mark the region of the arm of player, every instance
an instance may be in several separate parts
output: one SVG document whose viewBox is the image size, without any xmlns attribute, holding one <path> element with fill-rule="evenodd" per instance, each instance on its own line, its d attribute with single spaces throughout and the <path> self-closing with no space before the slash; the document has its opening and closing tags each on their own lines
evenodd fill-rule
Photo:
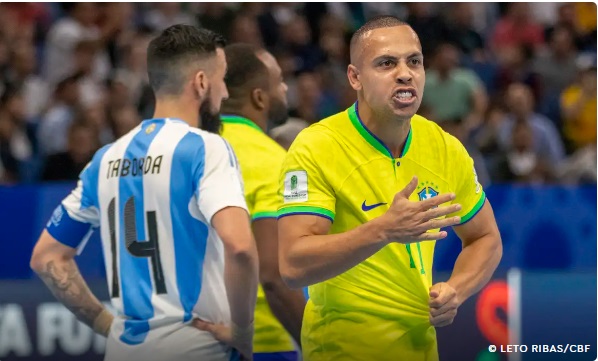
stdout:
<svg viewBox="0 0 598 361">
<path fill-rule="evenodd" d="M 301 345 L 300 338 L 303 315 L 306 302 L 305 297 L 302 291 L 290 289 L 283 281 L 279 272 L 277 220 L 274 218 L 264 218 L 253 221 L 253 230 L 256 240 L 259 258 L 259 277 L 268 303 L 272 312 L 298 344 Z"/>
<path fill-rule="evenodd" d="M 244 195 L 243 184 L 235 154 L 226 141 L 217 135 L 204 136 L 206 150 L 203 175 L 198 177 L 198 204 L 201 212 L 211 224 L 223 243 L 225 258 L 224 280 L 230 309 L 232 325 L 216 325 L 200 320 L 194 320 L 193 324 L 200 329 L 211 332 L 219 341 L 227 343 L 242 353 L 244 357 L 251 359 L 253 335 L 253 319 L 257 295 L 258 277 L 258 261 L 257 250 L 251 229 L 250 220 Z"/>
<path fill-rule="evenodd" d="M 451 324 L 456 316 L 458 307 L 487 283 L 495 270 L 502 256 L 502 246 L 501 239 L 491 206 L 477 178 L 473 160 L 468 154 L 464 146 L 455 137 L 448 137 L 448 146 L 453 156 L 450 161 L 455 163 L 449 165 L 455 170 L 452 174 L 457 199 L 464 207 L 459 214 L 464 221 L 453 228 L 462 241 L 462 249 L 455 264 L 452 275 L 448 281 L 435 284 L 431 287 L 429 303 L 430 309 L 430 321 L 433 326 L 440 327 Z"/>
<path fill-rule="evenodd" d="M 55 210 L 35 246 L 30 261 L 30 266 L 40 277 L 58 300 L 66 306 L 81 321 L 98 333 L 107 336 L 114 317 L 99 301 L 92 293 L 79 271 L 74 259 L 78 251 L 82 250 L 93 231 L 93 227 L 98 227 L 100 219 L 97 206 L 97 191 L 92 180 L 97 176 L 99 151 L 81 173 L 77 186 L 61 203 Z"/>
<path fill-rule="evenodd" d="M 214 324 L 199 319 L 193 320 L 193 325 L 199 329 L 210 332 L 218 340 L 225 343 L 238 350 L 244 358 L 250 360 L 253 352 L 254 314 L 257 294 L 258 276 L 258 269 L 257 250 L 251 232 L 248 213 L 244 208 L 232 206 L 219 210 L 212 218 L 212 224 L 224 244 L 225 258 L 224 279 L 231 316 L 232 325 Z"/>
<path fill-rule="evenodd" d="M 447 283 L 455 288 L 460 304 L 476 293 L 488 282 L 496 269 L 502 256 L 502 243 L 501 238 L 491 205 L 487 200 L 477 215 L 468 222 L 464 224 L 454 227 L 456 233 L 462 241 L 463 246 L 462 250 L 457 259 L 451 276 Z"/>
<path fill-rule="evenodd" d="M 223 243 L 225 252 L 225 271 L 224 278 L 231 311 L 231 318 L 234 325 L 242 329 L 252 326 L 257 293 L 258 277 L 258 255 L 251 231 L 248 213 L 244 209 L 236 207 L 228 207 L 216 213 L 212 219 L 212 223 Z"/>
<path fill-rule="evenodd" d="M 345 272 L 371 256 L 391 242 L 406 243 L 440 239 L 446 237 L 446 232 L 427 232 L 431 230 L 451 226 L 460 223 L 460 217 L 448 217 L 444 219 L 436 218 L 453 213 L 460 209 L 460 204 L 438 207 L 454 199 L 454 194 L 447 193 L 419 202 L 409 202 L 409 197 L 417 186 L 417 177 L 414 177 L 404 189 L 396 194 L 391 207 L 384 215 L 344 233 L 328 234 L 332 221 L 323 217 L 308 215 L 295 215 L 283 217 L 279 221 L 279 255 L 281 275 L 290 287 L 297 288 L 324 281 Z"/>
<path fill-rule="evenodd" d="M 91 292 L 81 274 L 74 260 L 76 249 L 59 242 L 44 229 L 35 247 L 30 262 L 30 266 L 44 282 L 58 300 L 63 304 L 81 321 L 98 333 L 107 336 L 113 320 L 112 315 Z"/>
</svg>

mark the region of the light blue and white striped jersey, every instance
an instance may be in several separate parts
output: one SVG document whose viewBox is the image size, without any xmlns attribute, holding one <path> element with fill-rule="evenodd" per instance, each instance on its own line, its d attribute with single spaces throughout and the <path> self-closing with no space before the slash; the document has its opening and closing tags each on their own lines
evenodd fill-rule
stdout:
<svg viewBox="0 0 598 361">
<path fill-rule="evenodd" d="M 246 208 L 239 166 L 232 148 L 219 136 L 191 127 L 183 121 L 174 119 L 152 119 L 145 121 L 123 137 L 99 150 L 81 174 L 77 188 L 63 200 L 48 223 L 47 230 L 57 240 L 72 247 L 82 249 L 94 228 L 99 227 L 105 256 L 108 286 L 113 306 L 121 317 L 117 317 L 113 329 L 121 331 L 120 340 L 131 345 L 143 343 L 151 332 L 161 326 L 190 321 L 194 316 L 216 323 L 230 323 L 229 305 L 224 283 L 224 248 L 211 224 L 211 217 L 220 210 L 230 206 Z"/>
</svg>

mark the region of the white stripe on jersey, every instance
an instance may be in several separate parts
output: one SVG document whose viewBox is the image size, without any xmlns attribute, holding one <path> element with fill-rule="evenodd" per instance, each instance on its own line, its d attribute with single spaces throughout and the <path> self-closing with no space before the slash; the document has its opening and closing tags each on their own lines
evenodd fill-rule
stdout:
<svg viewBox="0 0 598 361">
<path fill-rule="evenodd" d="M 141 125 L 139 125 L 132 130 L 117 141 L 107 150 L 102 158 L 99 168 L 98 185 L 98 197 L 99 207 L 103 214 L 100 214 L 101 225 L 100 229 L 103 248 L 105 259 L 105 265 L 108 287 L 111 296 L 112 294 L 112 279 L 113 275 L 112 264 L 116 260 L 117 266 L 116 270 L 119 272 L 118 260 L 120 256 L 118 245 L 115 249 L 115 253 L 113 253 L 111 248 L 110 231 L 107 216 L 109 204 L 114 197 L 118 200 L 119 192 L 119 177 L 113 177 L 107 178 L 109 166 L 105 159 L 119 159 L 123 158 L 129 143 L 133 138 L 141 129 Z M 119 288 L 119 297 L 115 298 L 111 297 L 113 306 L 121 315 L 123 311 L 122 288 L 122 283 L 119 275 L 119 280 L 118 284 Z M 115 219 L 117 220 L 121 218 L 118 204 L 115 207 Z M 116 221 L 115 226 L 117 240 L 120 230 L 120 222 Z"/>
<path fill-rule="evenodd" d="M 145 211 L 155 210 L 157 212 L 158 234 L 160 249 L 160 256 L 166 284 L 167 294 L 158 295 L 154 292 L 152 296 L 152 304 L 154 308 L 154 318 L 160 318 L 166 316 L 182 319 L 184 315 L 183 307 L 180 301 L 180 294 L 177 286 L 175 262 L 173 229 L 170 208 L 171 200 L 169 191 L 156 193 L 156 189 L 170 190 L 172 157 L 164 157 L 161 163 L 161 173 L 144 178 L 143 189 Z M 167 121 L 165 125 L 155 137 L 148 150 L 147 154 L 173 154 L 180 141 L 188 132 L 187 124 L 174 123 Z M 148 258 L 150 275 L 153 271 L 152 264 Z M 148 231 L 146 223 L 146 235 Z M 154 280 L 150 277 L 153 285 Z"/>
</svg>

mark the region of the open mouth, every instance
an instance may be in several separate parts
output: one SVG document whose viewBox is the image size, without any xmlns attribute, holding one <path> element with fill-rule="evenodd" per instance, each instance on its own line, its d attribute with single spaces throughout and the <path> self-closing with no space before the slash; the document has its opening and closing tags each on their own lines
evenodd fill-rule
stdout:
<svg viewBox="0 0 598 361">
<path fill-rule="evenodd" d="M 414 91 L 410 90 L 397 90 L 393 96 L 393 100 L 398 103 L 401 104 L 407 105 L 412 103 L 415 101 L 416 95 Z"/>
</svg>

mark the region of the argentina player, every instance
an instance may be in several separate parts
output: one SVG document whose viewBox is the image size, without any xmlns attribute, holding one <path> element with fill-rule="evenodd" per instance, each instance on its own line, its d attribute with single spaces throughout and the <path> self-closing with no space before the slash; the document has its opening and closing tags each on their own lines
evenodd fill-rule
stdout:
<svg viewBox="0 0 598 361">
<path fill-rule="evenodd" d="M 121 138 L 99 150 L 81 174 L 77 187 L 59 205 L 36 244 L 31 260 L 31 266 L 59 300 L 83 322 L 107 337 L 106 360 L 230 360 L 241 354 L 250 360 L 252 352 L 253 319 L 258 279 L 257 253 L 251 230 L 238 164 L 233 151 L 222 137 L 199 130 L 200 122 L 218 116 L 221 101 L 229 96 L 223 79 L 226 72 L 223 38 L 210 31 L 189 26 L 175 25 L 165 30 L 149 44 L 147 58 L 149 79 L 157 99 L 154 117 L 143 122 Z M 74 261 L 92 232 L 98 228 L 101 234 L 109 293 L 117 315 L 113 317 L 89 290 Z M 192 326 L 193 318 L 230 326 L 226 335 L 218 341 L 209 333 Z"/>
</svg>

